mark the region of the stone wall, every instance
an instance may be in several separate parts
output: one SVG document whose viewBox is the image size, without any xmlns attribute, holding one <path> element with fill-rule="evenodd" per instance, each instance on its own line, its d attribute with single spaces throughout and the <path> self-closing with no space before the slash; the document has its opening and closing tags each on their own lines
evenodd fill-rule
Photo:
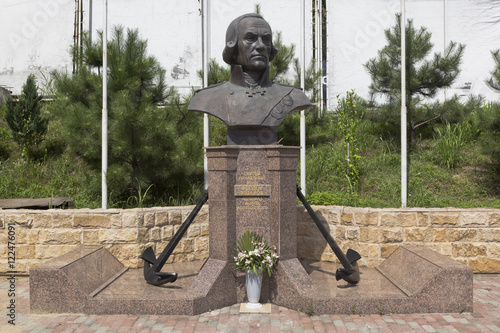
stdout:
<svg viewBox="0 0 500 333">
<path fill-rule="evenodd" d="M 351 247 L 362 255 L 361 265 L 373 267 L 378 265 L 401 244 L 421 244 L 468 265 L 477 272 L 500 273 L 500 209 L 368 209 L 331 206 L 314 206 L 315 210 L 325 226 L 344 251 Z M 80 245 L 102 245 L 128 267 L 140 267 L 143 261 L 138 257 L 146 247 L 152 246 L 158 256 L 193 208 L 193 206 L 122 210 L 66 210 L 28 211 L 0 210 L 0 275 L 12 271 L 8 265 L 9 225 L 15 234 L 15 270 L 25 274 L 37 264 L 65 253 Z M 201 260 L 208 257 L 208 207 L 205 205 L 168 261 L 182 261 Z M 334 261 L 335 257 L 312 220 L 302 206 L 298 206 L 298 257 L 316 260 Z"/>
<path fill-rule="evenodd" d="M 376 267 L 400 245 L 424 245 L 442 254 L 450 257 L 471 267 L 475 272 L 490 273 L 500 273 L 500 209 L 424 209 L 420 208 L 396 209 L 371 209 L 330 206 L 313 206 L 323 224 L 344 251 L 351 247 L 362 255 L 361 266 Z M 333 253 L 305 209 L 299 206 L 298 221 L 298 256 L 316 260 L 331 261 L 336 259 Z"/>
<path fill-rule="evenodd" d="M 30 268 L 41 262 L 57 257 L 81 245 L 101 245 L 105 247 L 125 265 L 131 267 L 140 267 L 143 263 L 139 257 L 145 248 L 152 246 L 158 256 L 194 207 L 187 207 L 178 207 L 120 210 L 66 210 L 26 211 L 0 210 L 0 274 L 10 271 L 7 260 L 8 250 L 9 225 L 14 226 L 15 238 L 15 270 L 21 273 L 28 273 Z M 184 261 L 201 260 L 208 257 L 208 207 L 204 206 L 176 248 L 169 261 Z"/>
</svg>

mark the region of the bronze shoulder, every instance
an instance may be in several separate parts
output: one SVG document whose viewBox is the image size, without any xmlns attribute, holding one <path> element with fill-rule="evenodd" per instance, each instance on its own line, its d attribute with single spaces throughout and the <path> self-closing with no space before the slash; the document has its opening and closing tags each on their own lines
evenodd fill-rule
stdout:
<svg viewBox="0 0 500 333">
<path fill-rule="evenodd" d="M 303 89 L 299 87 L 292 85 L 283 84 L 279 83 L 273 83 L 276 85 L 288 88 L 294 88 L 298 90 L 303 91 Z"/>
<path fill-rule="evenodd" d="M 209 90 L 222 85 L 228 82 L 226 81 L 227 82 L 223 82 L 212 85 L 208 87 L 196 90 L 196 93 L 203 91 Z"/>
</svg>

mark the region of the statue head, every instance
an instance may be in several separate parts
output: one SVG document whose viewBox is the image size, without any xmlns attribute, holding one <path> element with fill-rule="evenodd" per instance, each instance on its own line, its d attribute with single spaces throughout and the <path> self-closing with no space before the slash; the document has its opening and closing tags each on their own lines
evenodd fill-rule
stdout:
<svg viewBox="0 0 500 333">
<path fill-rule="evenodd" d="M 240 16 L 232 21 L 227 29 L 226 36 L 226 45 L 223 52 L 223 60 L 230 65 L 241 65 L 244 71 L 249 72 L 262 72 L 267 69 L 270 61 L 274 58 L 278 51 L 277 47 L 272 43 L 272 31 L 268 23 L 258 14 L 251 13 Z"/>
</svg>

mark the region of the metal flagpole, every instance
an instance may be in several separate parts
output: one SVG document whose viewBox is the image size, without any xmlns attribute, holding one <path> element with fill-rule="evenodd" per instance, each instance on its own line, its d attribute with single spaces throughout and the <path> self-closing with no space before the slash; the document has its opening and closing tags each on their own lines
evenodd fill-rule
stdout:
<svg viewBox="0 0 500 333">
<path fill-rule="evenodd" d="M 407 207 L 407 125 L 406 102 L 406 51 L 405 28 L 406 19 L 405 18 L 405 0 L 401 0 L 401 207 Z"/>
<path fill-rule="evenodd" d="M 446 45 L 448 37 L 447 35 L 448 33 L 447 24 L 448 26 L 448 0 L 444 0 L 444 49 L 446 49 Z"/>
<path fill-rule="evenodd" d="M 305 110 L 302 110 L 300 114 L 300 173 L 302 194 L 306 197 L 306 125 Z M 300 31 L 301 39 L 300 37 L 301 45 L 300 49 L 301 69 L 301 88 L 305 91 L 305 0 L 301 0 L 301 20 Z"/>
<path fill-rule="evenodd" d="M 209 52 L 210 48 L 209 41 L 209 0 L 203 0 L 202 3 L 202 18 L 203 58 L 203 74 L 203 86 L 205 89 L 208 85 L 208 75 L 209 67 L 208 69 L 209 57 L 210 53 Z M 204 141 L 203 140 L 204 147 L 209 147 L 209 123 L 208 114 L 204 113 L 203 121 L 203 125 Z M 208 188 L 208 175 L 207 162 L 206 149 L 204 149 L 204 189 L 207 190 Z"/>
<path fill-rule="evenodd" d="M 446 47 L 448 36 L 447 37 L 448 31 L 448 0 L 444 0 L 443 16 L 444 34 L 443 53 L 443 55 L 446 50 Z M 447 90 L 445 87 L 444 92 L 444 99 L 446 102 L 447 96 Z"/>
<path fill-rule="evenodd" d="M 108 0 L 103 0 L 104 8 L 103 40 L 103 95 L 102 122 L 102 208 L 107 209 L 108 200 L 107 193 L 107 184 L 106 177 L 108 162 L 108 121 L 107 98 L 107 27 L 108 5 Z"/>
<path fill-rule="evenodd" d="M 92 28 L 93 10 L 93 0 L 89 0 L 89 16 L 88 14 L 89 20 L 88 29 L 90 45 L 92 42 L 92 32 L 93 26 Z"/>
<path fill-rule="evenodd" d="M 323 20 L 322 1 L 318 0 L 318 7 L 317 14 L 318 16 L 316 22 L 318 28 L 317 39 L 318 43 L 317 56 L 317 60 L 318 64 L 317 68 L 320 72 L 322 78 L 323 74 L 323 30 L 322 32 L 323 24 Z M 320 117 L 323 113 L 323 98 L 324 100 L 323 91 L 323 83 L 321 79 L 318 85 L 319 92 L 318 90 L 318 97 L 319 101 L 318 105 Z"/>
</svg>

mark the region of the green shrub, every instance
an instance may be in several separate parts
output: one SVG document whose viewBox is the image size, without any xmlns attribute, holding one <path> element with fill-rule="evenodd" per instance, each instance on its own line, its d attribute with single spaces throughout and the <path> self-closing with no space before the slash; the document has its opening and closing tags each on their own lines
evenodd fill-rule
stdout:
<svg viewBox="0 0 500 333">
<path fill-rule="evenodd" d="M 113 27 L 113 36 L 108 45 L 108 161 L 107 180 L 110 193 L 110 205 L 127 206 L 128 198 L 141 197 L 142 204 L 152 204 L 160 199 L 165 202 L 178 193 L 184 194 L 191 185 L 202 182 L 203 173 L 202 126 L 202 115 L 186 111 L 190 96 L 182 98 L 172 89 L 168 89 L 165 84 L 165 72 L 156 59 L 148 54 L 147 41 L 140 38 L 138 30 L 126 30 L 121 27 Z M 52 115 L 61 122 L 62 127 L 61 131 L 73 153 L 84 160 L 94 171 L 99 172 L 101 165 L 101 125 L 102 103 L 102 63 L 96 60 L 95 55 L 101 46 L 100 42 L 90 43 L 86 37 L 81 58 L 82 66 L 72 75 L 57 71 L 52 73 L 53 85 L 57 98 L 50 106 Z M 149 195 L 144 198 L 140 193 L 150 187 Z"/>
<path fill-rule="evenodd" d="M 433 98 L 440 89 L 450 87 L 460 73 L 460 67 L 465 45 L 450 42 L 443 53 L 436 53 L 430 58 L 430 53 L 433 47 L 431 40 L 431 34 L 426 27 L 415 27 L 411 18 L 405 24 L 406 43 L 407 48 L 406 57 L 406 104 L 410 147 L 416 143 L 417 136 L 416 132 L 418 128 L 439 117 L 439 114 L 429 113 L 430 109 L 418 107 L 423 98 Z M 388 105 L 380 109 L 381 120 L 390 123 L 394 126 L 400 122 L 400 116 L 395 117 L 400 109 L 401 81 L 401 19 L 400 14 L 396 14 L 396 25 L 385 31 L 387 45 L 378 52 L 378 57 L 370 59 L 365 66 L 372 80 L 370 87 L 370 92 L 373 97 L 378 95 L 385 97 Z"/>
<path fill-rule="evenodd" d="M 346 93 L 346 97 L 342 98 L 338 97 L 338 106 L 336 110 L 337 120 L 337 124 L 345 152 L 346 167 L 344 173 L 345 176 L 348 182 L 348 193 L 355 193 L 359 192 L 360 173 L 359 166 L 359 162 L 361 158 L 360 154 L 360 150 L 357 137 L 357 128 L 363 116 L 363 110 L 358 107 L 359 98 L 354 94 L 354 90 Z"/>
<path fill-rule="evenodd" d="M 42 115 L 40 102 L 43 96 L 39 95 L 34 75 L 29 75 L 26 82 L 23 86 L 22 92 L 18 101 L 9 100 L 7 104 L 6 120 L 12 132 L 12 136 L 21 148 L 22 156 L 28 160 L 33 157 L 35 147 L 42 141 L 43 137 L 47 130 L 48 118 Z"/>
<path fill-rule="evenodd" d="M 458 166 L 462 158 L 462 148 L 468 143 L 474 140 L 479 136 L 480 132 L 472 123 L 471 119 L 466 120 L 466 121 L 453 125 L 449 123 L 443 126 L 436 126 L 435 129 L 437 136 L 435 148 L 434 150 L 436 159 L 439 164 L 448 168 L 454 169 Z"/>
<path fill-rule="evenodd" d="M 100 176 L 92 170 L 88 168 L 82 160 L 76 160 L 68 155 L 64 154 L 55 158 L 46 158 L 41 161 L 33 161 L 27 164 L 21 157 L 20 152 L 14 152 L 7 161 L 0 163 L 0 174 L 2 174 L 2 180 L 0 183 L 0 198 L 38 198 L 56 196 L 69 197 L 75 200 L 75 204 L 77 208 L 99 208 L 101 203 L 100 196 Z"/>
<path fill-rule="evenodd" d="M 489 168 L 492 172 L 496 183 L 500 187 L 499 183 L 500 173 L 500 103 L 496 102 L 490 102 L 483 107 L 476 115 L 476 121 L 481 130 L 484 134 L 481 138 L 481 143 L 483 148 L 483 152 L 490 157 L 490 163 Z"/>
<path fill-rule="evenodd" d="M 307 197 L 308 202 L 312 205 L 327 205 L 348 206 L 356 206 L 357 200 L 357 195 L 351 195 L 346 192 L 342 192 L 337 191 L 333 192 L 319 192 L 313 193 Z"/>
<path fill-rule="evenodd" d="M 4 106 L 0 107 L 0 161 L 5 160 L 10 156 L 12 149 L 12 145 L 14 142 L 12 141 L 11 132 L 5 120 L 5 115 L 7 107 L 5 104 Z"/>
<path fill-rule="evenodd" d="M 436 127 L 437 139 L 435 150 L 438 163 L 449 168 L 455 168 L 459 164 L 461 157 L 461 148 L 465 145 L 465 141 L 463 137 L 463 132 L 460 125 L 456 124 L 452 125 L 448 123 L 443 127 Z"/>
<path fill-rule="evenodd" d="M 495 67 L 492 71 L 491 74 L 492 76 L 488 79 L 486 81 L 487 84 L 492 88 L 499 92 L 500 92 L 500 49 L 491 52 L 493 58 L 495 63 Z"/>
</svg>

